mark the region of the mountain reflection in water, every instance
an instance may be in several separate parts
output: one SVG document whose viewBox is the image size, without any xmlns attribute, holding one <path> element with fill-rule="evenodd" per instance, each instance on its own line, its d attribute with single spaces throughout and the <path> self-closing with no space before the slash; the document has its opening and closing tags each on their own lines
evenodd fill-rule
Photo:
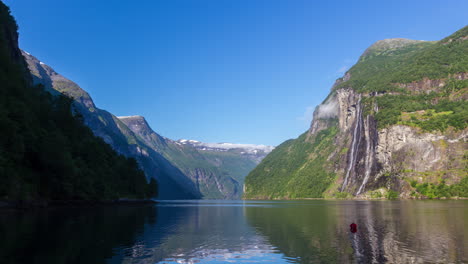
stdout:
<svg viewBox="0 0 468 264">
<path fill-rule="evenodd" d="M 468 201 L 246 201 L 163 201 L 154 206 L 128 206 L 56 209 L 28 212 L 0 211 L 0 258 L 3 263 L 227 263 L 426 263 L 456 263 L 468 261 L 467 252 L 464 246 L 468 244 Z M 351 233 L 348 226 L 353 222 L 357 224 L 357 233 Z"/>
</svg>

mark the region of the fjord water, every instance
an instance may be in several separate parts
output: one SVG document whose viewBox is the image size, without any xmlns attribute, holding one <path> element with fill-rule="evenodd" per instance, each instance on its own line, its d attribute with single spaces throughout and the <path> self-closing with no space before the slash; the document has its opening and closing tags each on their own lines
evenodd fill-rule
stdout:
<svg viewBox="0 0 468 264">
<path fill-rule="evenodd" d="M 156 205 L 116 206 L 81 208 L 58 208 L 25 212 L 17 211 L 0 211 L 0 258 L 2 263 L 220 263 L 438 263 L 468 263 L 468 201 L 333 201 L 311 200 L 307 201 L 162 201 Z M 350 233 L 349 226 L 353 221 L 358 225 L 357 233 Z"/>
</svg>

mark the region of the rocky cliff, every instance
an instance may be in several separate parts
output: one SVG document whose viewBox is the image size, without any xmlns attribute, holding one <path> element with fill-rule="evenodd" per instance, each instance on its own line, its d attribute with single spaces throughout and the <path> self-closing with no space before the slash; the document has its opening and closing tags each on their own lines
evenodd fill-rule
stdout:
<svg viewBox="0 0 468 264">
<path fill-rule="evenodd" d="M 467 144 L 468 106 L 466 100 L 468 92 L 468 26 L 439 42 L 414 41 L 402 39 L 392 39 L 380 41 L 368 48 L 354 66 L 336 82 L 326 100 L 316 108 L 310 129 L 296 140 L 285 142 L 270 154 L 246 179 L 246 198 L 348 197 L 352 196 L 374 198 L 398 196 L 402 198 L 468 196 Z"/>
</svg>

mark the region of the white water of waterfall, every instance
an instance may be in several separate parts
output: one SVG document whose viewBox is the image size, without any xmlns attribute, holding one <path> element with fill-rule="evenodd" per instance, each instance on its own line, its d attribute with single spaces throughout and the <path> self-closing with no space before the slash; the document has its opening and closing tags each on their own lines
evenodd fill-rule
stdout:
<svg viewBox="0 0 468 264">
<path fill-rule="evenodd" d="M 356 194 L 356 195 L 360 194 L 367 183 L 370 176 L 371 170 L 373 163 L 373 151 L 371 151 L 370 127 L 369 118 L 369 114 L 366 119 L 366 123 L 365 127 L 367 127 L 367 129 L 365 129 L 366 149 L 365 168 L 365 176 L 361 185 Z"/>
<path fill-rule="evenodd" d="M 356 158 L 356 148 L 359 146 L 360 136 L 358 138 L 358 132 L 360 129 L 362 119 L 361 116 L 361 107 L 360 103 L 361 99 L 360 97 L 356 105 L 355 126 L 353 134 L 353 139 L 351 147 L 351 151 L 349 161 L 349 165 L 347 169 L 346 175 L 341 189 L 343 191 L 346 187 L 348 183 L 348 179 L 351 172 L 351 170 L 355 164 Z"/>
</svg>

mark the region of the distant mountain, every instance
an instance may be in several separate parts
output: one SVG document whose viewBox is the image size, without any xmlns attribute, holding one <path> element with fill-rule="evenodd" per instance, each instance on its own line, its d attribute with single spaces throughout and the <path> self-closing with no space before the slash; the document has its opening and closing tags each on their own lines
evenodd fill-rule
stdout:
<svg viewBox="0 0 468 264">
<path fill-rule="evenodd" d="M 341 78 L 337 80 L 327 98 L 315 110 L 310 129 L 296 139 L 286 141 L 276 148 L 247 176 L 245 198 L 304 198 L 317 197 L 406 198 L 468 196 L 467 150 L 468 144 L 468 26 L 439 41 L 419 41 L 404 39 L 390 39 L 378 41 L 366 50 L 355 65 Z"/>
<path fill-rule="evenodd" d="M 192 140 L 183 140 L 175 141 L 161 136 L 153 131 L 143 116 L 124 116 L 118 118 L 124 123 L 150 147 L 163 156 L 189 177 L 203 197 L 207 199 L 237 199 L 241 197 L 242 193 L 242 188 L 245 177 L 274 147 L 259 145 L 220 143 L 221 144 L 205 143 Z"/>
<path fill-rule="evenodd" d="M 72 81 L 59 74 L 49 66 L 39 60 L 27 52 L 21 51 L 26 61 L 35 84 L 42 84 L 46 90 L 54 94 L 63 94 L 74 99 L 74 106 L 77 112 L 82 115 L 85 123 L 93 132 L 96 136 L 100 137 L 109 144 L 118 152 L 128 157 L 132 157 L 136 159 L 144 171 L 148 178 L 154 178 L 158 180 L 159 186 L 159 198 L 164 199 L 177 199 L 198 198 L 202 197 L 190 179 L 170 162 L 160 154 L 148 146 L 123 123 L 116 117 L 112 114 L 104 110 L 97 108 L 89 94 Z"/>
<path fill-rule="evenodd" d="M 275 148 L 272 146 L 249 144 L 222 143 L 206 143 L 194 140 L 179 139 L 177 142 L 184 145 L 190 145 L 194 147 L 198 150 L 204 152 L 202 151 L 225 152 L 235 152 L 241 155 L 245 156 L 249 156 L 249 158 L 259 163 L 267 154 L 271 152 Z"/>
<path fill-rule="evenodd" d="M 95 135 L 101 137 L 117 151 L 128 157 L 134 157 L 138 162 L 148 177 L 157 179 L 159 184 L 159 199 L 189 199 L 194 198 L 217 199 L 239 199 L 242 194 L 242 188 L 245 177 L 274 147 L 259 145 L 220 143 L 206 143 L 191 141 L 175 141 L 161 136 L 152 130 L 144 117 L 140 116 L 117 117 L 104 110 L 97 108 L 89 94 L 72 81 L 59 74 L 53 69 L 27 52 L 22 50 L 22 54 L 25 58 L 35 84 L 43 84 L 46 90 L 54 94 L 63 94 L 74 99 L 74 105 L 77 112 L 82 115 L 86 125 L 91 128 Z"/>
</svg>

